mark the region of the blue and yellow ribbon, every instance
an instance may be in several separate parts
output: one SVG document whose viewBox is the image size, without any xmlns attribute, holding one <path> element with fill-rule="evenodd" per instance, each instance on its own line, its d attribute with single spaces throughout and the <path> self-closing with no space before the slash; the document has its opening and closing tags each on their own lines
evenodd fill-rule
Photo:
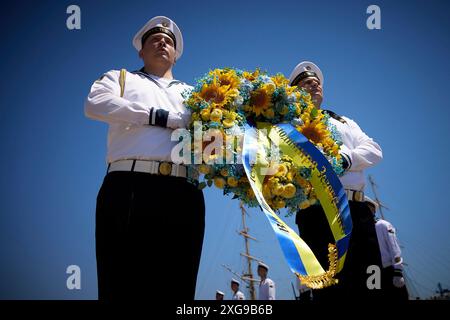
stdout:
<svg viewBox="0 0 450 320">
<path fill-rule="evenodd" d="M 253 191 L 262 209 L 275 232 L 285 257 L 291 269 L 304 284 L 315 289 L 327 287 L 337 282 L 334 277 L 343 267 L 352 228 L 352 223 L 347 198 L 343 186 L 325 156 L 303 135 L 290 124 L 279 124 L 275 125 L 260 123 L 256 127 L 246 126 L 243 147 L 243 162 L 245 171 Z M 294 165 L 310 168 L 312 173 L 310 182 L 323 208 L 336 243 L 329 245 L 329 268 L 325 272 L 312 251 L 304 241 L 272 210 L 263 197 L 262 188 L 265 175 L 261 169 L 265 168 L 264 150 L 270 148 L 269 139 L 262 137 L 260 128 L 266 130 L 271 141 L 277 141 L 281 153 L 292 158 Z"/>
</svg>

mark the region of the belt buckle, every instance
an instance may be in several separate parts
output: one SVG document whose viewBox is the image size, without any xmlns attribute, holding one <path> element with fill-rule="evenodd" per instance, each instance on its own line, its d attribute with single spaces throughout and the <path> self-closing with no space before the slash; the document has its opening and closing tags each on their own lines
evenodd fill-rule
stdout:
<svg viewBox="0 0 450 320">
<path fill-rule="evenodd" d="M 158 170 L 161 175 L 170 175 L 172 171 L 172 164 L 167 162 L 162 162 L 159 164 L 159 168 Z"/>
<path fill-rule="evenodd" d="M 355 191 L 353 195 L 354 200 L 359 202 L 363 202 L 364 200 L 364 193 L 361 191 Z"/>
</svg>

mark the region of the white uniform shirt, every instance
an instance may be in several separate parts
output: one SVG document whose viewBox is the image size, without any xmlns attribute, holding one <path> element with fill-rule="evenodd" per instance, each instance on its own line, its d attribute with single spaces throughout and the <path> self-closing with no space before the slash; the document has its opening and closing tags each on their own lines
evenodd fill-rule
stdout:
<svg viewBox="0 0 450 320">
<path fill-rule="evenodd" d="M 393 266 L 397 269 L 401 269 L 402 265 L 401 250 L 396 236 L 395 229 L 388 221 L 380 219 L 376 222 L 375 226 L 379 245 L 381 254 L 383 269 L 389 266 Z"/>
<path fill-rule="evenodd" d="M 238 291 L 233 294 L 232 300 L 245 300 L 245 296 L 242 292 L 238 290 Z"/>
<path fill-rule="evenodd" d="M 330 117 L 330 122 L 336 126 L 337 130 L 341 135 L 342 139 L 341 153 L 345 153 L 349 157 L 350 161 L 348 170 L 340 179 L 345 189 L 363 191 L 365 186 L 365 181 L 364 170 L 377 164 L 382 158 L 382 151 L 379 145 L 371 138 L 366 135 L 356 123 L 356 122 L 346 117 L 342 117 L 345 121 L 345 123 Z"/>
<path fill-rule="evenodd" d="M 132 159 L 170 161 L 172 148 L 179 142 L 171 140 L 172 129 L 149 125 L 149 118 L 150 108 L 162 109 L 175 113 L 185 114 L 189 112 L 184 105 L 181 93 L 191 87 L 177 80 L 170 80 L 139 72 L 127 72 L 125 85 L 124 96 L 120 98 L 120 87 L 119 80 L 120 70 L 111 70 L 93 84 L 85 104 L 85 113 L 87 117 L 105 122 L 109 124 L 107 151 L 107 163 L 123 159 Z"/>
<path fill-rule="evenodd" d="M 267 278 L 259 283 L 259 293 L 258 300 L 275 300 L 275 283 L 272 279 Z"/>
</svg>

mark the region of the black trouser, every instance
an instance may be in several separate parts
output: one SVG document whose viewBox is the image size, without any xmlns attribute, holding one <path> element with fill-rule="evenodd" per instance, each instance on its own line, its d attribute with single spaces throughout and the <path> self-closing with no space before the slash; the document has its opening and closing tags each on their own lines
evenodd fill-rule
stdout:
<svg viewBox="0 0 450 320">
<path fill-rule="evenodd" d="M 381 286 L 382 296 L 383 300 L 390 301 L 404 301 L 409 299 L 409 294 L 406 286 L 398 288 L 393 285 L 393 279 L 395 274 L 393 266 L 389 266 L 381 270 Z"/>
<path fill-rule="evenodd" d="M 336 277 L 340 283 L 323 289 L 313 290 L 313 301 L 325 301 L 343 299 L 355 299 L 378 298 L 380 295 L 380 290 L 369 290 L 367 287 L 367 280 L 370 274 L 367 274 L 367 267 L 371 265 L 381 266 L 381 257 L 375 227 L 373 215 L 368 206 L 363 202 L 349 201 L 350 211 L 352 219 L 353 227 L 345 262 L 344 267 Z M 308 244 L 315 254 L 322 267 L 326 270 L 328 267 L 328 243 L 335 243 L 333 236 L 325 215 L 321 206 L 315 205 L 303 210 L 298 211 L 296 217 L 296 224 L 298 225 L 301 238 Z"/>
<path fill-rule="evenodd" d="M 190 300 L 194 299 L 197 276 L 203 243 L 205 211 L 203 192 L 182 178 L 135 172 L 111 172 L 105 177 L 97 198 L 96 223 L 96 244 L 97 266 L 99 299 L 146 299 L 150 298 Z"/>
</svg>

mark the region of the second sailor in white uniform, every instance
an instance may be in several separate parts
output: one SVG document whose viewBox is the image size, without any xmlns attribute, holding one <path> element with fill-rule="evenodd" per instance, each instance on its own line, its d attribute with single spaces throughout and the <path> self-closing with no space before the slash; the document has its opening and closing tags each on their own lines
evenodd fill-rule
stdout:
<svg viewBox="0 0 450 320">
<path fill-rule="evenodd" d="M 328 288 L 313 291 L 313 299 L 318 301 L 342 299 L 348 298 L 357 299 L 369 298 L 377 294 L 374 290 L 370 291 L 366 285 L 367 276 L 366 271 L 368 266 L 381 264 L 380 254 L 371 212 L 364 200 L 365 175 L 364 170 L 374 166 L 382 159 L 382 151 L 379 145 L 362 130 L 356 122 L 347 117 L 338 115 L 330 110 L 323 110 L 330 115 L 330 122 L 335 125 L 342 139 L 341 154 L 343 160 L 344 174 L 339 178 L 347 194 L 353 225 L 353 229 L 343 270 L 337 276 L 339 283 Z M 320 205 L 314 205 L 298 212 L 295 219 L 299 229 L 300 235 L 310 247 L 323 267 L 328 268 L 328 243 L 334 243 L 334 239 L 324 212 Z M 323 97 L 323 87 L 324 77 L 318 66 L 311 62 L 303 61 L 296 66 L 290 76 L 290 85 L 298 86 L 310 94 L 313 102 L 317 108 L 321 108 Z"/>
</svg>

